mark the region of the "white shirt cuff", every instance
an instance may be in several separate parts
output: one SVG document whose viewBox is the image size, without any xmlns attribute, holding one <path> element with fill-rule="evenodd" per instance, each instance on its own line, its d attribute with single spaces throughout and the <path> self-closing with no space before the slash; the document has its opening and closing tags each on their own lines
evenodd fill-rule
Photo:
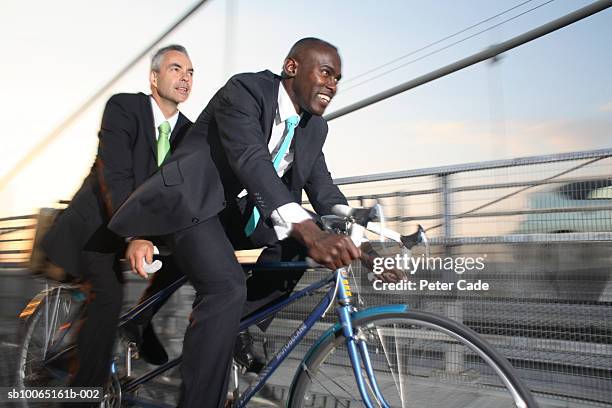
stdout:
<svg viewBox="0 0 612 408">
<path fill-rule="evenodd" d="M 299 204 L 292 202 L 279 207 L 271 213 L 270 220 L 271 218 L 278 240 L 285 240 L 289 235 L 292 228 L 292 224 L 302 222 L 311 219 L 311 217 L 306 210 L 304 210 Z"/>
</svg>

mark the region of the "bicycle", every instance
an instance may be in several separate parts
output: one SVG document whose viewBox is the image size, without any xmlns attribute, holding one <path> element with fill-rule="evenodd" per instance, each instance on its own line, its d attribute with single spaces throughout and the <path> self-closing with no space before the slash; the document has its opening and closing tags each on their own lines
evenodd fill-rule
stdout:
<svg viewBox="0 0 612 408">
<path fill-rule="evenodd" d="M 510 363 L 486 341 L 471 329 L 445 317 L 426 312 L 409 310 L 407 304 L 387 305 L 358 310 L 354 304 L 348 269 L 341 268 L 322 279 L 261 310 L 257 311 L 241 320 L 240 331 L 267 319 L 296 301 L 324 288 L 328 290 L 317 305 L 273 356 L 254 381 L 241 393 L 234 367 L 233 407 L 244 407 L 264 385 L 296 346 L 335 303 L 338 320 L 318 338 L 299 364 L 288 390 L 287 408 L 340 406 L 391 407 L 466 406 L 465 397 L 486 406 L 538 407 L 535 400 Z M 24 311 L 30 314 L 19 352 L 18 386 L 34 386 L 40 378 L 52 384 L 59 376 L 57 363 L 73 349 L 71 334 L 83 308 L 79 306 L 79 290 L 68 285 L 40 294 Z M 422 226 L 412 235 L 402 236 L 373 221 L 382 217 L 375 209 L 351 209 L 338 216 L 323 217 L 326 227 L 338 233 L 346 233 L 358 243 L 368 229 L 409 249 L 426 239 Z M 138 387 L 179 364 L 182 356 L 133 379 L 131 369 L 132 350 L 129 345 L 126 350 L 124 380 L 120 379 L 115 360 L 112 365 L 112 381 L 102 406 L 115 408 L 127 403 L 138 406 L 163 407 L 168 405 L 140 398 L 135 393 Z M 174 292 L 187 280 L 183 277 L 126 313 L 120 319 L 120 327 Z M 264 270 L 289 270 L 302 269 L 314 265 L 302 262 L 276 263 L 244 266 Z M 33 340 L 40 337 L 45 339 L 41 347 Z M 342 358 L 334 360 L 334 352 Z"/>
</svg>

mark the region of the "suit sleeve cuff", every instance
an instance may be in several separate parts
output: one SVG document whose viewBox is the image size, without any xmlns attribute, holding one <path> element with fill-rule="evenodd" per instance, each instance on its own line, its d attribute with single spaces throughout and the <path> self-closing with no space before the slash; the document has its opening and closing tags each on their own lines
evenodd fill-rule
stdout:
<svg viewBox="0 0 612 408">
<path fill-rule="evenodd" d="M 307 211 L 303 209 L 300 205 L 294 202 L 290 202 L 279 207 L 271 213 L 270 218 L 273 224 L 278 240 L 284 240 L 291 234 L 292 224 L 302 222 L 311 219 L 311 218 Z"/>
</svg>

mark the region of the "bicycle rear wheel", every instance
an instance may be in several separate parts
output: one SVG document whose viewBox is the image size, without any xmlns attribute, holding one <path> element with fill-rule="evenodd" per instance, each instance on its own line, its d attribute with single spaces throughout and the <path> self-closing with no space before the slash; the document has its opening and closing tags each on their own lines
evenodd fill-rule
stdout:
<svg viewBox="0 0 612 408">
<path fill-rule="evenodd" d="M 19 343 L 16 382 L 18 387 L 39 387 L 64 386 L 74 350 L 73 346 L 76 340 L 77 326 L 83 316 L 86 296 L 76 286 L 62 285 L 43 292 L 30 302 L 29 308 L 31 312 L 22 331 Z"/>
<path fill-rule="evenodd" d="M 353 320 L 356 336 L 366 342 L 379 389 L 390 407 L 479 407 L 483 406 L 506 407 L 538 407 L 529 390 L 522 382 L 508 361 L 472 330 L 447 318 L 419 311 L 382 312 Z M 312 407 L 360 407 L 365 406 L 355 381 L 341 329 L 337 329 L 334 333 L 328 336 L 307 356 L 299 368 L 291 388 L 288 406 L 293 408 Z M 378 403 L 364 369 L 363 374 L 371 400 L 376 408 L 385 404 Z"/>
</svg>

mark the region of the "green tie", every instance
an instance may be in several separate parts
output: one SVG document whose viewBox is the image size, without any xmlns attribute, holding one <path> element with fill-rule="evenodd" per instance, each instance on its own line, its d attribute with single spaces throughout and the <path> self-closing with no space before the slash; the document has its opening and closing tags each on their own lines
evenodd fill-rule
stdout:
<svg viewBox="0 0 612 408">
<path fill-rule="evenodd" d="M 157 162 L 158 168 L 162 164 L 166 156 L 170 151 L 170 144 L 169 140 L 170 132 L 170 126 L 169 122 L 165 121 L 158 126 L 159 136 L 157 142 Z"/>
</svg>

